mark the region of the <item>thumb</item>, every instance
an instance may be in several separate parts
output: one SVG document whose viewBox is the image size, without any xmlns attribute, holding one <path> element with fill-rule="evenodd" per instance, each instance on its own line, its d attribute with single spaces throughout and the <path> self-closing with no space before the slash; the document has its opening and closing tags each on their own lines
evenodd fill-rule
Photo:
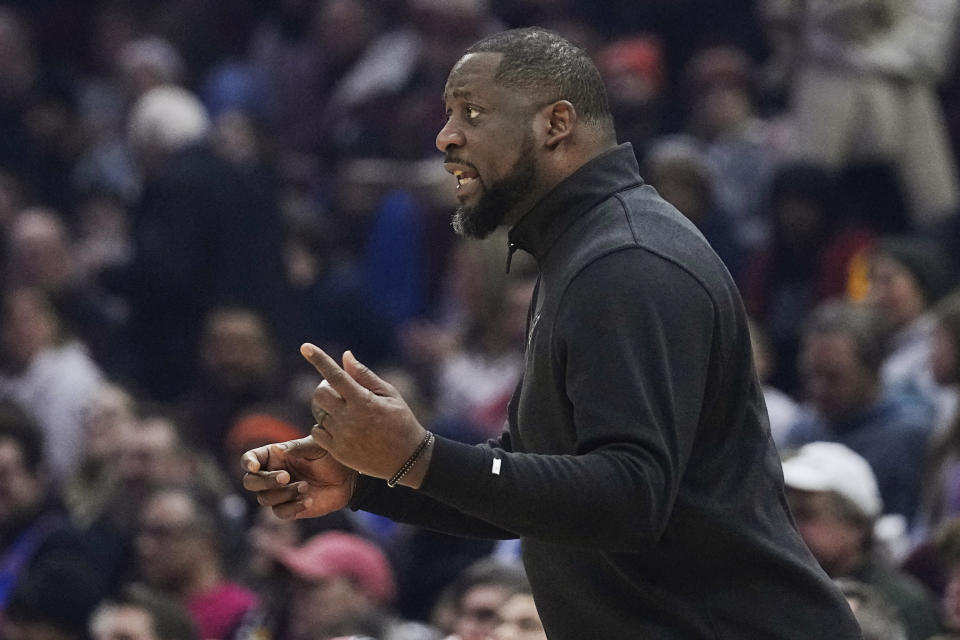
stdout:
<svg viewBox="0 0 960 640">
<path fill-rule="evenodd" d="M 343 358 L 344 370 L 359 384 L 377 395 L 384 396 L 397 395 L 392 385 L 383 380 L 365 365 L 359 362 L 355 357 L 351 351 L 345 351 Z"/>
</svg>

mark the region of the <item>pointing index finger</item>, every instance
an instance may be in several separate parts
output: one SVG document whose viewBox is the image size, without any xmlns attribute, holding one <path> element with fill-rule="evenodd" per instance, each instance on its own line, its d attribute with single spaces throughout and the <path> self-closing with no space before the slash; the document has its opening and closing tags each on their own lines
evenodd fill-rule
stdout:
<svg viewBox="0 0 960 640">
<path fill-rule="evenodd" d="M 323 351 L 311 343 L 304 343 L 299 350 L 303 356 L 343 398 L 356 397 L 363 388 L 350 376 L 346 373 L 336 361 Z"/>
</svg>

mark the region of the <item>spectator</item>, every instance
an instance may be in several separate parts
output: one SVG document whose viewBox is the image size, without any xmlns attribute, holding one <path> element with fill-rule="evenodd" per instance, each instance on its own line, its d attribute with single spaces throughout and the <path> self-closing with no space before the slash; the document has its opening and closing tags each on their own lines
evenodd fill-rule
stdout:
<svg viewBox="0 0 960 640">
<path fill-rule="evenodd" d="M 126 317 L 122 301 L 111 295 L 85 273 L 79 263 L 73 240 L 61 216 L 53 210 L 31 207 L 20 212 L 11 224 L 8 239 L 6 273 L 9 287 L 35 287 L 46 294 L 63 322 L 65 332 L 75 336 L 86 344 L 97 363 L 110 363 L 114 361 L 115 343 L 120 337 Z"/>
<path fill-rule="evenodd" d="M 0 617 L 0 636 L 6 640 L 86 640 L 86 623 L 97 602 L 105 593 L 103 582 L 94 565 L 71 555 L 54 555 L 48 557 L 44 563 L 31 570 L 11 593 L 4 615 Z"/>
<path fill-rule="evenodd" d="M 46 447 L 45 457 L 57 481 L 63 482 L 75 470 L 80 446 L 82 417 L 102 380 L 102 373 L 81 342 L 70 338 L 63 330 L 59 317 L 46 294 L 36 288 L 15 288 L 2 293 L 2 308 L 0 312 L 0 335 L 3 358 L 0 373 L 0 398 L 13 399 L 34 416 L 45 435 Z"/>
<path fill-rule="evenodd" d="M 721 207 L 717 195 L 721 175 L 725 181 L 727 176 L 716 173 L 705 152 L 694 138 L 687 136 L 668 136 L 654 141 L 645 156 L 643 174 L 646 181 L 658 191 L 663 198 L 672 204 L 696 225 L 726 266 L 735 280 L 740 280 L 742 263 L 746 253 L 745 247 L 737 234 L 730 213 Z"/>
<path fill-rule="evenodd" d="M 198 373 L 181 402 L 193 431 L 187 435 L 192 442 L 198 444 L 205 453 L 227 464 L 235 462 L 222 459 L 225 435 L 232 423 L 242 411 L 258 404 L 280 400 L 283 395 L 283 386 L 278 365 L 279 361 L 271 329 L 261 314 L 250 308 L 215 308 L 205 316 L 199 344 L 199 360 Z"/>
<path fill-rule="evenodd" d="M 350 147 L 359 128 L 353 120 L 330 126 L 328 113 L 347 99 L 339 94 L 347 93 L 355 99 L 357 93 L 389 91 L 394 85 L 391 79 L 396 69 L 408 69 L 410 49 L 389 50 L 397 56 L 386 58 L 394 63 L 393 67 L 370 66 L 369 58 L 382 50 L 371 46 L 371 41 L 379 35 L 382 10 L 377 4 L 364 0 L 328 0 L 320 3 L 283 3 L 257 26 L 251 39 L 249 59 L 254 81 L 261 88 L 266 116 L 277 138 L 288 154 L 329 155 Z"/>
<path fill-rule="evenodd" d="M 870 253 L 869 288 L 868 299 L 889 324 L 892 331 L 889 348 L 883 364 L 882 377 L 884 386 L 901 392 L 916 394 L 936 407 L 936 423 L 939 428 L 948 424 L 955 409 L 955 395 L 938 385 L 934 379 L 930 361 L 935 321 L 928 312 L 948 290 L 954 281 L 949 259 L 940 245 L 935 241 L 913 236 L 886 236 L 879 239 Z"/>
<path fill-rule="evenodd" d="M 792 114 L 795 121 L 793 154 L 837 168 L 857 159 L 886 160 L 896 166 L 908 192 L 909 208 L 916 225 L 927 228 L 953 211 L 958 202 L 957 166 L 951 150 L 936 89 L 950 65 L 959 5 L 951 0 L 910 0 L 900 3 L 877 0 L 849 3 L 820 0 L 800 4 L 802 54 L 793 90 Z"/>
<path fill-rule="evenodd" d="M 103 9 L 96 16 L 102 27 L 94 37 L 99 48 L 102 79 L 80 82 L 80 119 L 91 140 L 74 166 L 71 179 L 79 191 L 104 190 L 117 194 L 127 202 L 135 201 L 141 184 L 133 155 L 124 135 L 124 120 L 132 104 L 151 89 L 167 85 L 179 85 L 184 79 L 186 67 L 180 52 L 168 41 L 156 35 L 136 36 L 133 16 L 119 8 Z"/>
<path fill-rule="evenodd" d="M 228 530 L 219 521 L 217 503 L 198 492 L 183 488 L 157 489 L 147 497 L 139 513 L 136 546 L 137 568 L 145 582 L 174 596 L 185 605 L 197 626 L 201 638 L 214 638 L 230 640 L 248 619 L 256 614 L 258 599 L 254 592 L 229 579 L 222 564 Z"/>
<path fill-rule="evenodd" d="M 485 640 L 498 624 L 498 612 L 513 594 L 523 589 L 525 581 L 523 568 L 517 564 L 507 564 L 490 559 L 478 561 L 466 568 L 449 586 L 438 602 L 434 616 L 437 627 L 451 634 L 445 640 Z"/>
<path fill-rule="evenodd" d="M 527 585 L 510 596 L 504 604 L 498 610 L 498 623 L 492 635 L 494 640 L 547 640 L 547 638 L 532 595 Z"/>
<path fill-rule="evenodd" d="M 5 610 L 15 590 L 35 576 L 38 581 L 24 587 L 21 593 L 25 600 L 48 595 L 45 590 L 51 586 L 49 573 L 42 579 L 39 572 L 47 564 L 61 562 L 69 565 L 68 572 L 77 571 L 93 575 L 98 557 L 79 533 L 70 525 L 66 511 L 59 500 L 44 456 L 43 435 L 26 413 L 14 404 L 0 402 L 0 615 Z M 24 607 L 32 612 L 32 605 L 25 601 Z M 58 566 L 50 570 L 58 573 Z"/>
<path fill-rule="evenodd" d="M 143 585 L 132 584 L 123 588 L 119 594 L 109 597 L 101 601 L 91 615 L 89 623 L 89 634 L 92 640 L 201 640 L 194 623 L 189 614 L 179 602 Z"/>
<path fill-rule="evenodd" d="M 111 273 L 108 280 L 131 301 L 131 330 L 140 344 L 163 345 L 162 349 L 143 348 L 136 379 L 155 400 L 169 401 L 184 393 L 193 372 L 202 321 L 212 309 L 224 306 L 244 306 L 263 314 L 269 326 L 283 314 L 278 284 L 282 281 L 282 231 L 272 170 L 264 164 L 243 168 L 215 153 L 208 140 L 209 118 L 193 94 L 167 85 L 146 92 L 133 107 L 129 123 L 129 141 L 136 149 L 145 180 L 133 229 L 135 256 L 131 266 Z"/>
<path fill-rule="evenodd" d="M 62 493 L 71 515 L 71 520 L 81 528 L 86 528 L 100 516 L 110 495 L 115 491 L 119 478 L 117 461 L 120 457 L 123 443 L 130 438 L 135 427 L 136 413 L 135 401 L 126 390 L 116 384 L 102 383 L 94 395 L 82 418 L 82 437 L 76 471 L 63 486 Z"/>
<path fill-rule="evenodd" d="M 132 427 L 120 442 L 115 465 L 117 480 L 103 501 L 104 507 L 89 528 L 90 534 L 100 537 L 107 544 L 117 549 L 122 563 L 118 568 L 121 576 L 132 573 L 137 519 L 148 496 L 160 487 L 175 484 L 182 487 L 194 487 L 206 493 L 224 497 L 229 496 L 229 481 L 221 470 L 203 453 L 189 448 L 182 433 L 182 427 L 176 416 L 160 407 L 143 406 Z"/>
<path fill-rule="evenodd" d="M 796 455 L 783 461 L 783 471 L 790 505 L 803 539 L 826 572 L 833 578 L 853 578 L 874 588 L 896 607 L 906 626 L 909 640 L 925 640 L 939 630 L 938 616 L 932 597 L 916 580 L 897 569 L 877 548 L 874 530 L 876 519 L 882 512 L 882 502 L 874 475 L 867 461 L 842 444 L 826 442 L 814 442 L 801 447 Z"/>
<path fill-rule="evenodd" d="M 717 178 L 713 186 L 716 206 L 727 214 L 735 244 L 749 250 L 757 250 L 768 242 L 771 234 L 770 221 L 763 213 L 763 203 L 770 179 L 777 166 L 782 142 L 778 140 L 777 129 L 758 115 L 755 108 L 754 65 L 746 53 L 734 45 L 704 47 L 689 60 L 683 72 L 691 108 L 686 130 L 703 142 L 705 158 Z"/>
<path fill-rule="evenodd" d="M 344 635 L 367 635 L 385 640 L 404 638 L 431 640 L 438 637 L 437 633 L 421 625 L 412 626 L 389 615 L 389 606 L 395 595 L 394 575 L 386 556 L 376 545 L 357 536 L 341 532 L 326 532 L 312 537 L 302 544 L 279 552 L 277 560 L 288 569 L 292 577 L 289 590 L 286 626 L 289 640 L 323 640 Z"/>
<path fill-rule="evenodd" d="M 744 301 L 748 312 L 766 332 L 779 366 L 770 382 L 793 395 L 798 390 L 795 371 L 801 320 L 825 297 L 825 288 L 822 258 L 825 246 L 832 236 L 832 221 L 835 217 L 832 177 L 828 172 L 814 165 L 786 165 L 778 169 L 771 180 L 768 196 L 768 204 L 772 227 L 770 244 L 749 256 L 741 278 Z"/>
<path fill-rule="evenodd" d="M 848 302 L 828 302 L 817 308 L 807 321 L 803 334 L 800 364 L 809 402 L 788 433 L 784 446 L 790 448 L 816 441 L 831 441 L 844 444 L 865 458 L 875 474 L 887 513 L 901 514 L 909 524 L 912 520 L 919 504 L 920 474 L 933 426 L 932 409 L 914 399 L 883 388 L 880 378 L 884 349 L 884 333 L 880 319 L 868 308 Z"/>
<path fill-rule="evenodd" d="M 946 521 L 960 514 L 960 416 L 955 415 L 945 429 L 935 435 L 924 471 L 922 524 L 924 528 L 920 533 L 928 536 Z M 933 309 L 930 355 L 930 370 L 934 382 L 951 390 L 955 401 L 960 381 L 960 291 L 954 291 L 942 299 Z"/>
</svg>

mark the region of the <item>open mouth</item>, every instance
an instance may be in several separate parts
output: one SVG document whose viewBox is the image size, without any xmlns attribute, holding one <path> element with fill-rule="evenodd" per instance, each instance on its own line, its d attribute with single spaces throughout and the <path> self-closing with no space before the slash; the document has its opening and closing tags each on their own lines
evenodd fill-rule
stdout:
<svg viewBox="0 0 960 640">
<path fill-rule="evenodd" d="M 473 191 L 477 182 L 479 181 L 479 175 L 473 168 L 467 165 L 456 163 L 445 163 L 444 168 L 457 179 L 457 191 L 458 197 L 462 197 Z"/>
<path fill-rule="evenodd" d="M 466 171 L 456 170 L 458 171 L 454 171 L 454 175 L 457 179 L 458 184 L 457 188 L 459 192 L 461 190 L 465 187 L 474 183 L 477 179 L 477 174 Z"/>
</svg>

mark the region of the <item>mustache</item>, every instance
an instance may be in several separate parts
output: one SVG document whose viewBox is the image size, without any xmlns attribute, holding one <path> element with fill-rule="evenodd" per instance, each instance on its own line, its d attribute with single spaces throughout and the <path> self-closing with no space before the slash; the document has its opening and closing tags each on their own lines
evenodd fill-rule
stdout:
<svg viewBox="0 0 960 640">
<path fill-rule="evenodd" d="M 456 157 L 445 152 L 444 157 L 444 163 L 459 164 L 470 168 L 475 171 L 477 170 L 475 166 L 471 163 L 465 160 Z"/>
</svg>

